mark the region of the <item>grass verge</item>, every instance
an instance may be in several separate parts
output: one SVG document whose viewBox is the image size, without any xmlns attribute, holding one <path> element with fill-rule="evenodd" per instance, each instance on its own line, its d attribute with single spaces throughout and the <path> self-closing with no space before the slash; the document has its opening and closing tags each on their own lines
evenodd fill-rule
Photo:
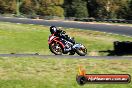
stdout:
<svg viewBox="0 0 132 88">
<path fill-rule="evenodd" d="M 60 59 L 62 58 L 55 59 L 51 58 L 47 59 L 35 58 L 11 58 L 3 57 L 5 58 L 0 58 L 0 88 L 89 88 L 130 88 L 132 87 L 132 83 L 128 84 L 90 84 L 82 86 L 79 86 L 76 82 L 76 76 L 78 72 L 78 68 L 80 64 L 81 65 L 85 67 L 88 74 L 128 74 L 132 75 L 132 63 L 131 61 L 124 58 L 124 60 L 116 60 L 96 59 L 69 59 Z"/>
</svg>

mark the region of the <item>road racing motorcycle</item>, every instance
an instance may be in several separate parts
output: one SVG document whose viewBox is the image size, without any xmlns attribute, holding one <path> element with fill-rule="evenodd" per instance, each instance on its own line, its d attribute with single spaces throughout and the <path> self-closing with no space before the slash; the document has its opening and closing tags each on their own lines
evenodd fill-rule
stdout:
<svg viewBox="0 0 132 88">
<path fill-rule="evenodd" d="M 50 51 L 54 54 L 57 55 L 68 54 L 69 52 L 69 55 L 74 55 L 76 53 L 81 56 L 85 56 L 87 54 L 87 50 L 85 46 L 79 43 L 75 43 L 77 42 L 73 43 L 68 41 L 62 38 L 60 38 L 56 36 L 53 35 L 55 34 L 51 34 L 49 37 L 48 42 Z M 70 47 L 70 50 L 66 51 L 65 52 L 65 48 L 69 49 Z M 73 38 L 72 38 L 73 40 L 75 39 Z"/>
</svg>

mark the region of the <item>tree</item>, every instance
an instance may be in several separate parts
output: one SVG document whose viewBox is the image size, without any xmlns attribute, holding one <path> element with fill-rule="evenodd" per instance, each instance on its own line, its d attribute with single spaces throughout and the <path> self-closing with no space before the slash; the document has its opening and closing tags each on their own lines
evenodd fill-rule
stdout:
<svg viewBox="0 0 132 88">
<path fill-rule="evenodd" d="M 87 3 L 85 1 L 81 0 L 73 0 L 72 5 L 73 11 L 74 13 L 75 11 L 74 16 L 78 18 L 83 18 L 84 16 L 84 18 L 87 17 L 88 17 Z"/>
<path fill-rule="evenodd" d="M 23 0 L 23 3 L 21 4 L 20 11 L 24 14 L 30 14 L 31 15 L 35 13 L 34 9 L 35 11 L 35 7 L 33 1 L 34 0 Z"/>
<path fill-rule="evenodd" d="M 69 17 L 76 17 L 78 18 L 91 17 L 105 19 L 112 19 L 117 18 L 122 19 L 132 19 L 132 0 L 0 0 L 0 13 L 4 14 L 6 13 L 17 14 L 19 17 L 20 13 L 24 14 L 28 14 L 32 15 L 36 14 L 44 16 L 57 16 L 64 17 L 62 16 Z"/>
<path fill-rule="evenodd" d="M 132 20 L 132 0 L 128 0 L 128 2 L 124 5 L 122 6 L 118 12 L 118 18 L 127 19 L 128 20 Z"/>
<path fill-rule="evenodd" d="M 73 0 L 64 0 L 63 8 L 64 8 L 65 13 L 65 17 L 74 17 L 74 12 L 75 14 L 73 7 L 72 9 L 72 4 Z"/>
<path fill-rule="evenodd" d="M 105 8 L 105 5 L 107 1 L 105 0 L 87 0 L 87 6 L 90 16 L 90 17 L 99 18 L 106 18 L 107 16 L 107 12 Z"/>
<path fill-rule="evenodd" d="M 0 13 L 3 14 L 4 14 L 4 12 L 6 8 L 4 7 L 6 7 L 6 3 L 2 0 L 0 0 Z"/>
<path fill-rule="evenodd" d="M 88 2 L 88 7 L 90 15 L 90 17 L 101 18 L 106 18 L 111 19 L 119 17 L 117 15 L 118 9 L 119 11 L 122 6 L 123 5 L 127 3 L 127 0 L 87 0 Z"/>
<path fill-rule="evenodd" d="M 56 16 L 63 17 L 64 15 L 64 11 L 62 7 L 62 4 L 65 2 L 62 0 L 40 0 L 40 7 L 38 13 L 39 15 L 50 16 Z"/>
<path fill-rule="evenodd" d="M 70 17 L 78 17 L 76 18 L 88 17 L 88 15 L 87 4 L 85 0 L 65 0 L 64 4 L 65 16 Z"/>
<path fill-rule="evenodd" d="M 15 13 L 15 8 L 16 10 L 15 6 L 16 8 L 16 4 L 15 0 L 0 0 L 0 13 L 4 14 L 5 13 L 11 13 L 11 14 Z"/>
</svg>

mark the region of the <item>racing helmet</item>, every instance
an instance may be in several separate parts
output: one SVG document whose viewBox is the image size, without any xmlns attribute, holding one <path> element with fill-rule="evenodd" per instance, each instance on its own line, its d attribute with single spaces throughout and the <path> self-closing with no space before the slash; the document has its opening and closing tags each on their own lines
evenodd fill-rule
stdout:
<svg viewBox="0 0 132 88">
<path fill-rule="evenodd" d="M 57 32 L 57 28 L 55 26 L 51 26 L 50 29 L 50 33 L 53 34 Z"/>
</svg>

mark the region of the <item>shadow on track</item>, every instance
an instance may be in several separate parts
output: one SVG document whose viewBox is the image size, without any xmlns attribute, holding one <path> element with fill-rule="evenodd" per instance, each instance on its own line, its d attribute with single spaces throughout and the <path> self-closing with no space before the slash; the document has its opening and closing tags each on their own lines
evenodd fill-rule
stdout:
<svg viewBox="0 0 132 88">
<path fill-rule="evenodd" d="M 119 56 L 128 55 L 132 55 L 132 42 L 128 41 L 122 41 L 124 42 L 116 41 L 114 43 L 113 41 L 113 46 L 114 50 L 98 51 L 101 53 L 101 52 L 106 53 L 108 53 L 107 57 L 108 56 Z"/>
<path fill-rule="evenodd" d="M 99 51 L 99 53 L 108 53 L 107 57 L 108 56 L 121 56 L 128 55 L 132 55 L 132 51 L 130 52 L 118 51 L 120 52 L 113 50 L 108 50 L 104 51 Z"/>
</svg>

